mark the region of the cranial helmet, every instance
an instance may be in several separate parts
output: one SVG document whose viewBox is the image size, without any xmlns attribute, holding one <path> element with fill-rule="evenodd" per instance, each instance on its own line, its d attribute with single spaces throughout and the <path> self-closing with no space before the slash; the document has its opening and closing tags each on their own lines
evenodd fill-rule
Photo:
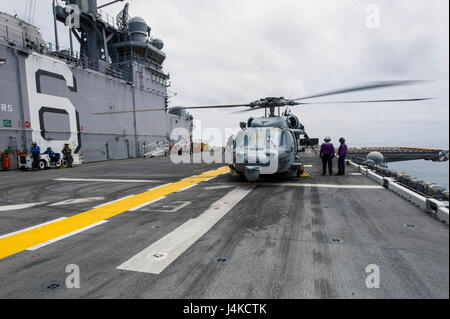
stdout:
<svg viewBox="0 0 450 319">
<path fill-rule="evenodd" d="M 324 141 L 328 142 L 332 140 L 331 139 L 329 136 L 326 136 L 324 139 Z"/>
<path fill-rule="evenodd" d="M 345 143 L 345 140 L 342 136 L 339 140 L 340 142 Z"/>
</svg>

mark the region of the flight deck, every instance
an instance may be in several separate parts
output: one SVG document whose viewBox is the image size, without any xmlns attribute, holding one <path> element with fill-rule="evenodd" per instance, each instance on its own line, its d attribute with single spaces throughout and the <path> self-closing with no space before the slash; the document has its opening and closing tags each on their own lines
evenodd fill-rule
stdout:
<svg viewBox="0 0 450 319">
<path fill-rule="evenodd" d="M 0 171 L 0 298 L 449 298 L 449 229 L 447 225 L 347 165 L 347 176 L 321 176 L 322 166 L 319 157 L 310 156 L 302 158 L 309 177 L 301 178 L 287 175 L 265 178 L 251 184 L 238 176 L 231 176 L 224 164 L 173 164 L 168 158 L 134 159 L 84 164 L 72 169 L 52 169 L 38 172 Z M 368 288 L 366 281 L 374 264 L 379 270 L 379 288 Z M 79 270 L 79 288 L 67 287 L 67 280 L 74 266 Z"/>
</svg>

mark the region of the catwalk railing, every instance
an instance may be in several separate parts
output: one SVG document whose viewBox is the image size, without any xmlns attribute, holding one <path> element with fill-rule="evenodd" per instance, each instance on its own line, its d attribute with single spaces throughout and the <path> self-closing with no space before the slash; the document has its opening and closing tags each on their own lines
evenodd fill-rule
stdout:
<svg viewBox="0 0 450 319">
<path fill-rule="evenodd" d="M 366 166 L 370 169 L 375 171 L 379 175 L 385 177 L 389 177 L 393 178 L 400 184 L 414 191 L 427 197 L 431 197 L 438 200 L 443 201 L 449 201 L 449 190 L 435 183 L 431 182 L 427 182 L 405 173 L 392 170 L 384 166 L 375 164 L 371 161 L 367 161 L 363 158 L 353 158 L 352 161 L 357 164 Z"/>
<path fill-rule="evenodd" d="M 429 160 L 437 162 L 443 162 L 449 160 L 449 150 L 431 149 L 424 148 L 402 147 L 365 147 L 363 148 L 349 148 L 348 151 L 349 157 L 354 158 L 361 158 L 372 152 L 380 152 L 383 156 L 386 162 L 391 162 L 409 160 L 420 159 Z"/>
<path fill-rule="evenodd" d="M 104 73 L 126 81 L 134 83 L 133 69 L 129 64 L 135 62 L 152 70 L 166 81 L 169 77 L 162 72 L 161 66 L 154 62 L 134 53 L 110 54 L 108 57 L 102 56 L 100 60 L 96 59 L 92 59 L 76 50 L 72 48 L 59 45 L 57 49 L 53 43 L 44 41 L 39 37 L 30 37 L 29 33 L 25 32 L 21 32 L 12 29 L 5 25 L 0 24 L 0 43 L 19 50 L 29 51 L 30 50 L 65 61 L 68 65 L 90 69 Z M 167 86 L 169 84 L 162 83 Z"/>
</svg>

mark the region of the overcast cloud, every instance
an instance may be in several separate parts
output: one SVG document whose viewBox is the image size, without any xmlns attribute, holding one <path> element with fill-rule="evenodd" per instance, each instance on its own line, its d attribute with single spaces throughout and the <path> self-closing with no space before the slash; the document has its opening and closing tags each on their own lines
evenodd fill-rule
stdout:
<svg viewBox="0 0 450 319">
<path fill-rule="evenodd" d="M 131 0 L 130 5 L 130 16 L 142 16 L 152 28 L 152 36 L 164 39 L 166 55 L 165 71 L 170 72 L 172 85 L 170 90 L 178 94 L 171 99 L 171 105 L 194 105 L 250 102 L 265 96 L 299 97 L 306 94 L 377 80 L 420 79 L 435 80 L 429 84 L 400 88 L 394 88 L 325 98 L 332 100 L 429 97 L 437 97 L 432 101 L 384 104 L 326 105 L 297 106 L 292 109 L 300 118 L 311 137 L 322 137 L 329 134 L 335 142 L 341 136 L 345 136 L 350 145 L 383 145 L 449 148 L 449 2 L 445 0 L 388 0 L 384 1 L 328 0 L 276 0 Z M 202 120 L 203 127 L 237 127 L 240 120 L 246 120 L 249 116 L 232 114 L 229 110 L 216 110 L 200 111 L 192 110 L 194 117 Z M 38 0 L 34 21 L 41 29 L 46 40 L 54 42 L 50 0 Z M 378 4 L 380 9 L 380 29 L 370 29 L 366 27 L 367 4 Z M 2 0 L 1 10 L 24 17 L 26 0 Z M 122 2 L 105 9 L 109 14 L 116 14 L 124 7 Z M 60 24 L 61 42 L 68 47 L 67 30 Z M 263 111 L 248 113 L 252 116 L 262 115 Z"/>
</svg>

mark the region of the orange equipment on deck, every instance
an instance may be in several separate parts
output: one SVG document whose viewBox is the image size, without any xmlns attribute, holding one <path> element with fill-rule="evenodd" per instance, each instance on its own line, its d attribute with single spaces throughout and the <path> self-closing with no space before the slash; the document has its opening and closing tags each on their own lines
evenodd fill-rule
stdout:
<svg viewBox="0 0 450 319">
<path fill-rule="evenodd" d="M 7 170 L 11 168 L 11 157 L 10 150 L 8 149 L 1 151 L 2 163 L 2 165 L 3 169 Z"/>
</svg>

